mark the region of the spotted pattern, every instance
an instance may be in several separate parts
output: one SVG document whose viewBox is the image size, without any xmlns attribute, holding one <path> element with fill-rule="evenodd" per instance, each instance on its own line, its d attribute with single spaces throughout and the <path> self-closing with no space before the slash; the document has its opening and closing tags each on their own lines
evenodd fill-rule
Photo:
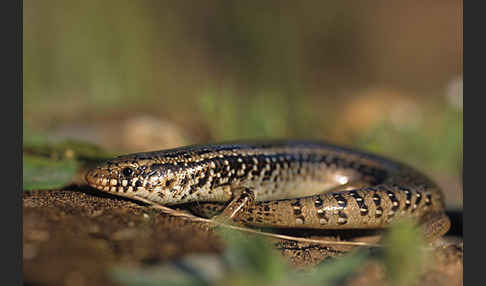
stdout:
<svg viewBox="0 0 486 286">
<path fill-rule="evenodd" d="M 422 194 L 421 192 L 417 192 L 415 196 L 416 196 L 416 198 L 415 202 L 413 206 L 412 212 L 415 212 L 418 208 L 420 205 L 420 203 L 422 199 Z"/>
<path fill-rule="evenodd" d="M 409 209 L 411 205 L 412 192 L 408 188 L 404 188 L 404 192 L 406 197 L 405 204 L 404 210 L 405 208 L 405 210 L 409 210 Z"/>
<path fill-rule="evenodd" d="M 295 218 L 295 222 L 297 225 L 301 225 L 305 223 L 305 218 L 302 212 L 302 205 L 300 199 L 295 199 L 291 204 L 293 212 L 293 214 Z"/>
<path fill-rule="evenodd" d="M 367 215 L 369 211 L 367 206 L 365 202 L 363 197 L 359 195 L 356 191 L 351 191 L 350 193 L 352 197 L 353 197 L 358 205 L 360 211 L 360 215 L 362 216 L 366 216 Z"/>
<path fill-rule="evenodd" d="M 372 198 L 376 208 L 375 211 L 375 218 L 381 218 L 383 214 L 383 208 L 381 205 L 381 198 L 379 194 L 375 192 Z"/>
<path fill-rule="evenodd" d="M 345 214 L 343 210 L 345 209 L 347 205 L 347 201 L 342 194 L 338 193 L 334 193 L 333 196 L 339 206 L 337 216 L 338 214 L 337 223 L 339 225 L 343 225 L 347 223 L 348 218 L 346 214 Z"/>
<path fill-rule="evenodd" d="M 392 206 L 389 212 L 388 211 L 387 219 L 389 220 L 393 218 L 400 207 L 400 203 L 395 194 L 393 191 L 388 190 L 386 193 L 391 203 L 391 207 Z"/>
<path fill-rule="evenodd" d="M 429 193 L 426 194 L 425 205 L 427 206 L 431 206 L 432 202 L 432 195 Z"/>
<path fill-rule="evenodd" d="M 246 209 L 242 220 L 251 223 L 277 225 L 283 226 L 287 224 L 328 228 L 338 227 L 343 228 L 383 226 L 392 218 L 404 215 L 419 217 L 427 212 L 443 210 L 443 203 L 441 194 L 428 179 L 413 170 L 380 157 L 344 148 L 319 143 L 299 142 L 273 142 L 257 144 L 232 144 L 193 146 L 162 151 L 132 154 L 110 160 L 95 170 L 90 171 L 86 177 L 89 184 L 103 191 L 115 193 L 127 197 L 137 196 L 162 204 L 174 204 L 192 202 L 197 202 L 203 209 L 206 204 L 208 210 L 217 209 L 208 202 L 228 202 L 232 197 L 232 193 L 236 188 L 244 186 L 250 187 L 259 201 Z M 320 183 L 324 180 L 335 180 L 335 184 L 341 184 L 349 178 L 350 171 L 358 176 L 359 181 L 370 187 L 346 191 L 328 193 L 321 195 L 311 195 L 297 199 L 274 199 L 286 194 L 284 190 L 306 188 L 312 184 Z M 273 201 L 263 202 L 264 198 L 272 198 Z"/>
<path fill-rule="evenodd" d="M 323 207 L 323 201 L 321 197 L 319 196 L 315 196 L 314 199 L 314 205 L 317 216 L 319 220 L 319 224 L 324 225 L 328 224 L 329 222 L 329 218 L 326 214 L 326 210 Z"/>
</svg>

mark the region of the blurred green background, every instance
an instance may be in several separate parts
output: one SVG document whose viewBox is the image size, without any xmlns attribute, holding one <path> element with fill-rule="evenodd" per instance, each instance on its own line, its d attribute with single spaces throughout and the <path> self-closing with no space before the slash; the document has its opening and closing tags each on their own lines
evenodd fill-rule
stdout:
<svg viewBox="0 0 486 286">
<path fill-rule="evenodd" d="M 162 149 L 188 144 L 257 138 L 296 138 L 319 139 L 361 148 L 407 162 L 432 176 L 445 189 L 448 206 L 462 208 L 462 2 L 454 0 L 432 1 L 376 1 L 363 3 L 358 1 L 144 1 L 113 0 L 95 1 L 24 0 L 24 141 L 40 133 L 53 140 L 68 138 L 83 139 L 119 153 Z"/>
</svg>

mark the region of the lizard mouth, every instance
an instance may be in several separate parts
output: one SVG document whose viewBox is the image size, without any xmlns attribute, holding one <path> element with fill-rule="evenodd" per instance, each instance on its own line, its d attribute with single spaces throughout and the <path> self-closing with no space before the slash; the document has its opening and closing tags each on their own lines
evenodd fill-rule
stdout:
<svg viewBox="0 0 486 286">
<path fill-rule="evenodd" d="M 108 178 L 108 172 L 98 168 L 96 168 L 88 171 L 85 176 L 85 179 L 89 186 L 90 186 L 103 191 L 109 191 L 110 187 L 110 181 Z"/>
<path fill-rule="evenodd" d="M 136 186 L 136 180 L 132 181 L 126 180 L 120 180 L 113 178 L 113 174 L 110 171 L 103 168 L 95 168 L 88 171 L 85 175 L 85 179 L 89 186 L 90 186 L 104 192 L 115 193 L 129 193 L 134 192 L 134 190 L 144 189 Z"/>
</svg>

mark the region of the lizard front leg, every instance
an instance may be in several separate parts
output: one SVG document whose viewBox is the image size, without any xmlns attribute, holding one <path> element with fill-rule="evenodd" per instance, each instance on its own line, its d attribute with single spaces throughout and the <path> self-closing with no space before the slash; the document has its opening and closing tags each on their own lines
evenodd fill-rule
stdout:
<svg viewBox="0 0 486 286">
<path fill-rule="evenodd" d="M 225 206 L 221 213 L 212 217 L 212 220 L 221 223 L 226 224 L 230 224 L 233 222 L 237 222 L 236 218 L 241 214 L 248 212 L 248 210 L 254 206 L 255 202 L 255 196 L 253 191 L 249 188 L 239 188 L 233 191 L 233 197 L 229 204 Z"/>
</svg>

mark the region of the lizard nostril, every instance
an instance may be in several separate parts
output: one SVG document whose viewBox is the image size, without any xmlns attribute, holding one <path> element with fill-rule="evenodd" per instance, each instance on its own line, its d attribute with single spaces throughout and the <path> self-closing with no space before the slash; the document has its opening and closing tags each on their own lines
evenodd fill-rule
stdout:
<svg viewBox="0 0 486 286">
<path fill-rule="evenodd" d="M 85 180 L 91 185 L 94 185 L 97 179 L 100 175 L 99 171 L 96 169 L 92 169 L 87 172 L 85 176 Z"/>
</svg>

